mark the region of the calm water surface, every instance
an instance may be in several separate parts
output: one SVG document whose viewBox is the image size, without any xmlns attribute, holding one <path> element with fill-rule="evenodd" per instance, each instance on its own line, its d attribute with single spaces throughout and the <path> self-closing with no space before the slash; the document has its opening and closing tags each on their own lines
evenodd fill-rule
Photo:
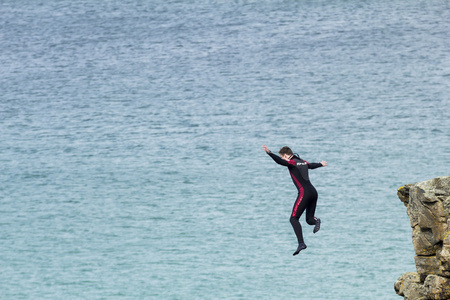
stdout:
<svg viewBox="0 0 450 300">
<path fill-rule="evenodd" d="M 401 273 L 415 270 L 411 233 L 405 208 L 395 194 L 401 185 L 450 174 L 450 58 L 450 4 L 446 1 L 135 1 L 4 1 L 0 2 L 0 225 L 0 294 L 2 299 L 399 299 L 392 286 Z M 302 217 L 307 250 L 293 258 L 296 242 L 288 217 L 297 194 L 286 170 L 276 164 L 260 149 L 263 143 L 275 152 L 286 144 L 311 163 L 327 159 L 329 167 L 310 171 L 311 180 L 319 192 L 317 214 L 322 220 L 322 230 L 314 236 Z"/>
</svg>

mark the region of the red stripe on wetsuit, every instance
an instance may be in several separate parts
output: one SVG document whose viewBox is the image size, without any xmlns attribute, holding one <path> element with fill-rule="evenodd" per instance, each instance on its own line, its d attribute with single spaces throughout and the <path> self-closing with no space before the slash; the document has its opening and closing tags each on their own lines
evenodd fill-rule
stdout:
<svg viewBox="0 0 450 300">
<path fill-rule="evenodd" d="M 295 217 L 298 207 L 302 200 L 304 195 L 304 189 L 303 187 L 298 180 L 292 173 L 290 170 L 290 172 L 291 176 L 299 190 L 299 195 L 297 199 L 292 213 L 292 217 Z M 289 163 L 290 164 L 295 166 L 295 162 L 294 160 L 290 160 Z"/>
</svg>

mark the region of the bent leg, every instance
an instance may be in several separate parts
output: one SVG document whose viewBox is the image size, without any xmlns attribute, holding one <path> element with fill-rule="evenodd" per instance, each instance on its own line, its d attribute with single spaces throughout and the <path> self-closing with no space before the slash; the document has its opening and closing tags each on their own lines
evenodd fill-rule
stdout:
<svg viewBox="0 0 450 300">
<path fill-rule="evenodd" d="M 313 233 L 317 233 L 320 229 L 321 221 L 319 218 L 314 217 L 317 201 L 317 197 L 313 198 L 310 203 L 306 209 L 306 222 L 310 225 L 314 225 Z"/>
<path fill-rule="evenodd" d="M 310 225 L 316 225 L 316 220 L 318 219 L 314 217 L 317 203 L 317 193 L 312 193 L 312 194 L 308 202 L 308 204 L 306 208 L 306 222 Z"/>
<path fill-rule="evenodd" d="M 315 225 L 316 223 L 317 218 L 314 217 L 316 208 L 317 200 L 316 198 L 315 200 L 311 201 L 309 206 L 306 209 L 306 222 L 310 225 Z"/>
</svg>

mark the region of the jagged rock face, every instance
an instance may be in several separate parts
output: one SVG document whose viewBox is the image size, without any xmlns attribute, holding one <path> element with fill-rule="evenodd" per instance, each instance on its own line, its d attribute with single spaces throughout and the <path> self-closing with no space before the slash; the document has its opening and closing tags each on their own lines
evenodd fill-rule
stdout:
<svg viewBox="0 0 450 300">
<path fill-rule="evenodd" d="M 450 176 L 445 176 L 414 184 L 410 184 L 403 186 L 398 189 L 398 197 L 406 206 L 412 229 L 412 237 L 415 254 L 415 261 L 417 272 L 411 272 L 403 274 L 397 281 L 394 286 L 398 295 L 402 296 L 406 299 L 422 300 L 429 299 L 450 299 L 450 186 Z"/>
</svg>

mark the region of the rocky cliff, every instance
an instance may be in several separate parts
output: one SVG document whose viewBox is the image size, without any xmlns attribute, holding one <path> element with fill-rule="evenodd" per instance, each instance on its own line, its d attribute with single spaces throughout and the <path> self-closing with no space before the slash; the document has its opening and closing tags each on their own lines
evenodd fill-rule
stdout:
<svg viewBox="0 0 450 300">
<path fill-rule="evenodd" d="M 429 299 L 450 299 L 450 176 L 445 177 L 439 177 L 431 180 L 403 186 L 398 189 L 398 196 L 407 208 L 407 213 L 410 219 L 410 223 L 412 228 L 412 237 L 415 253 L 415 261 L 417 272 L 411 272 L 403 274 L 397 281 L 394 286 L 398 295 L 402 296 L 406 299 L 422 300 Z"/>
</svg>

